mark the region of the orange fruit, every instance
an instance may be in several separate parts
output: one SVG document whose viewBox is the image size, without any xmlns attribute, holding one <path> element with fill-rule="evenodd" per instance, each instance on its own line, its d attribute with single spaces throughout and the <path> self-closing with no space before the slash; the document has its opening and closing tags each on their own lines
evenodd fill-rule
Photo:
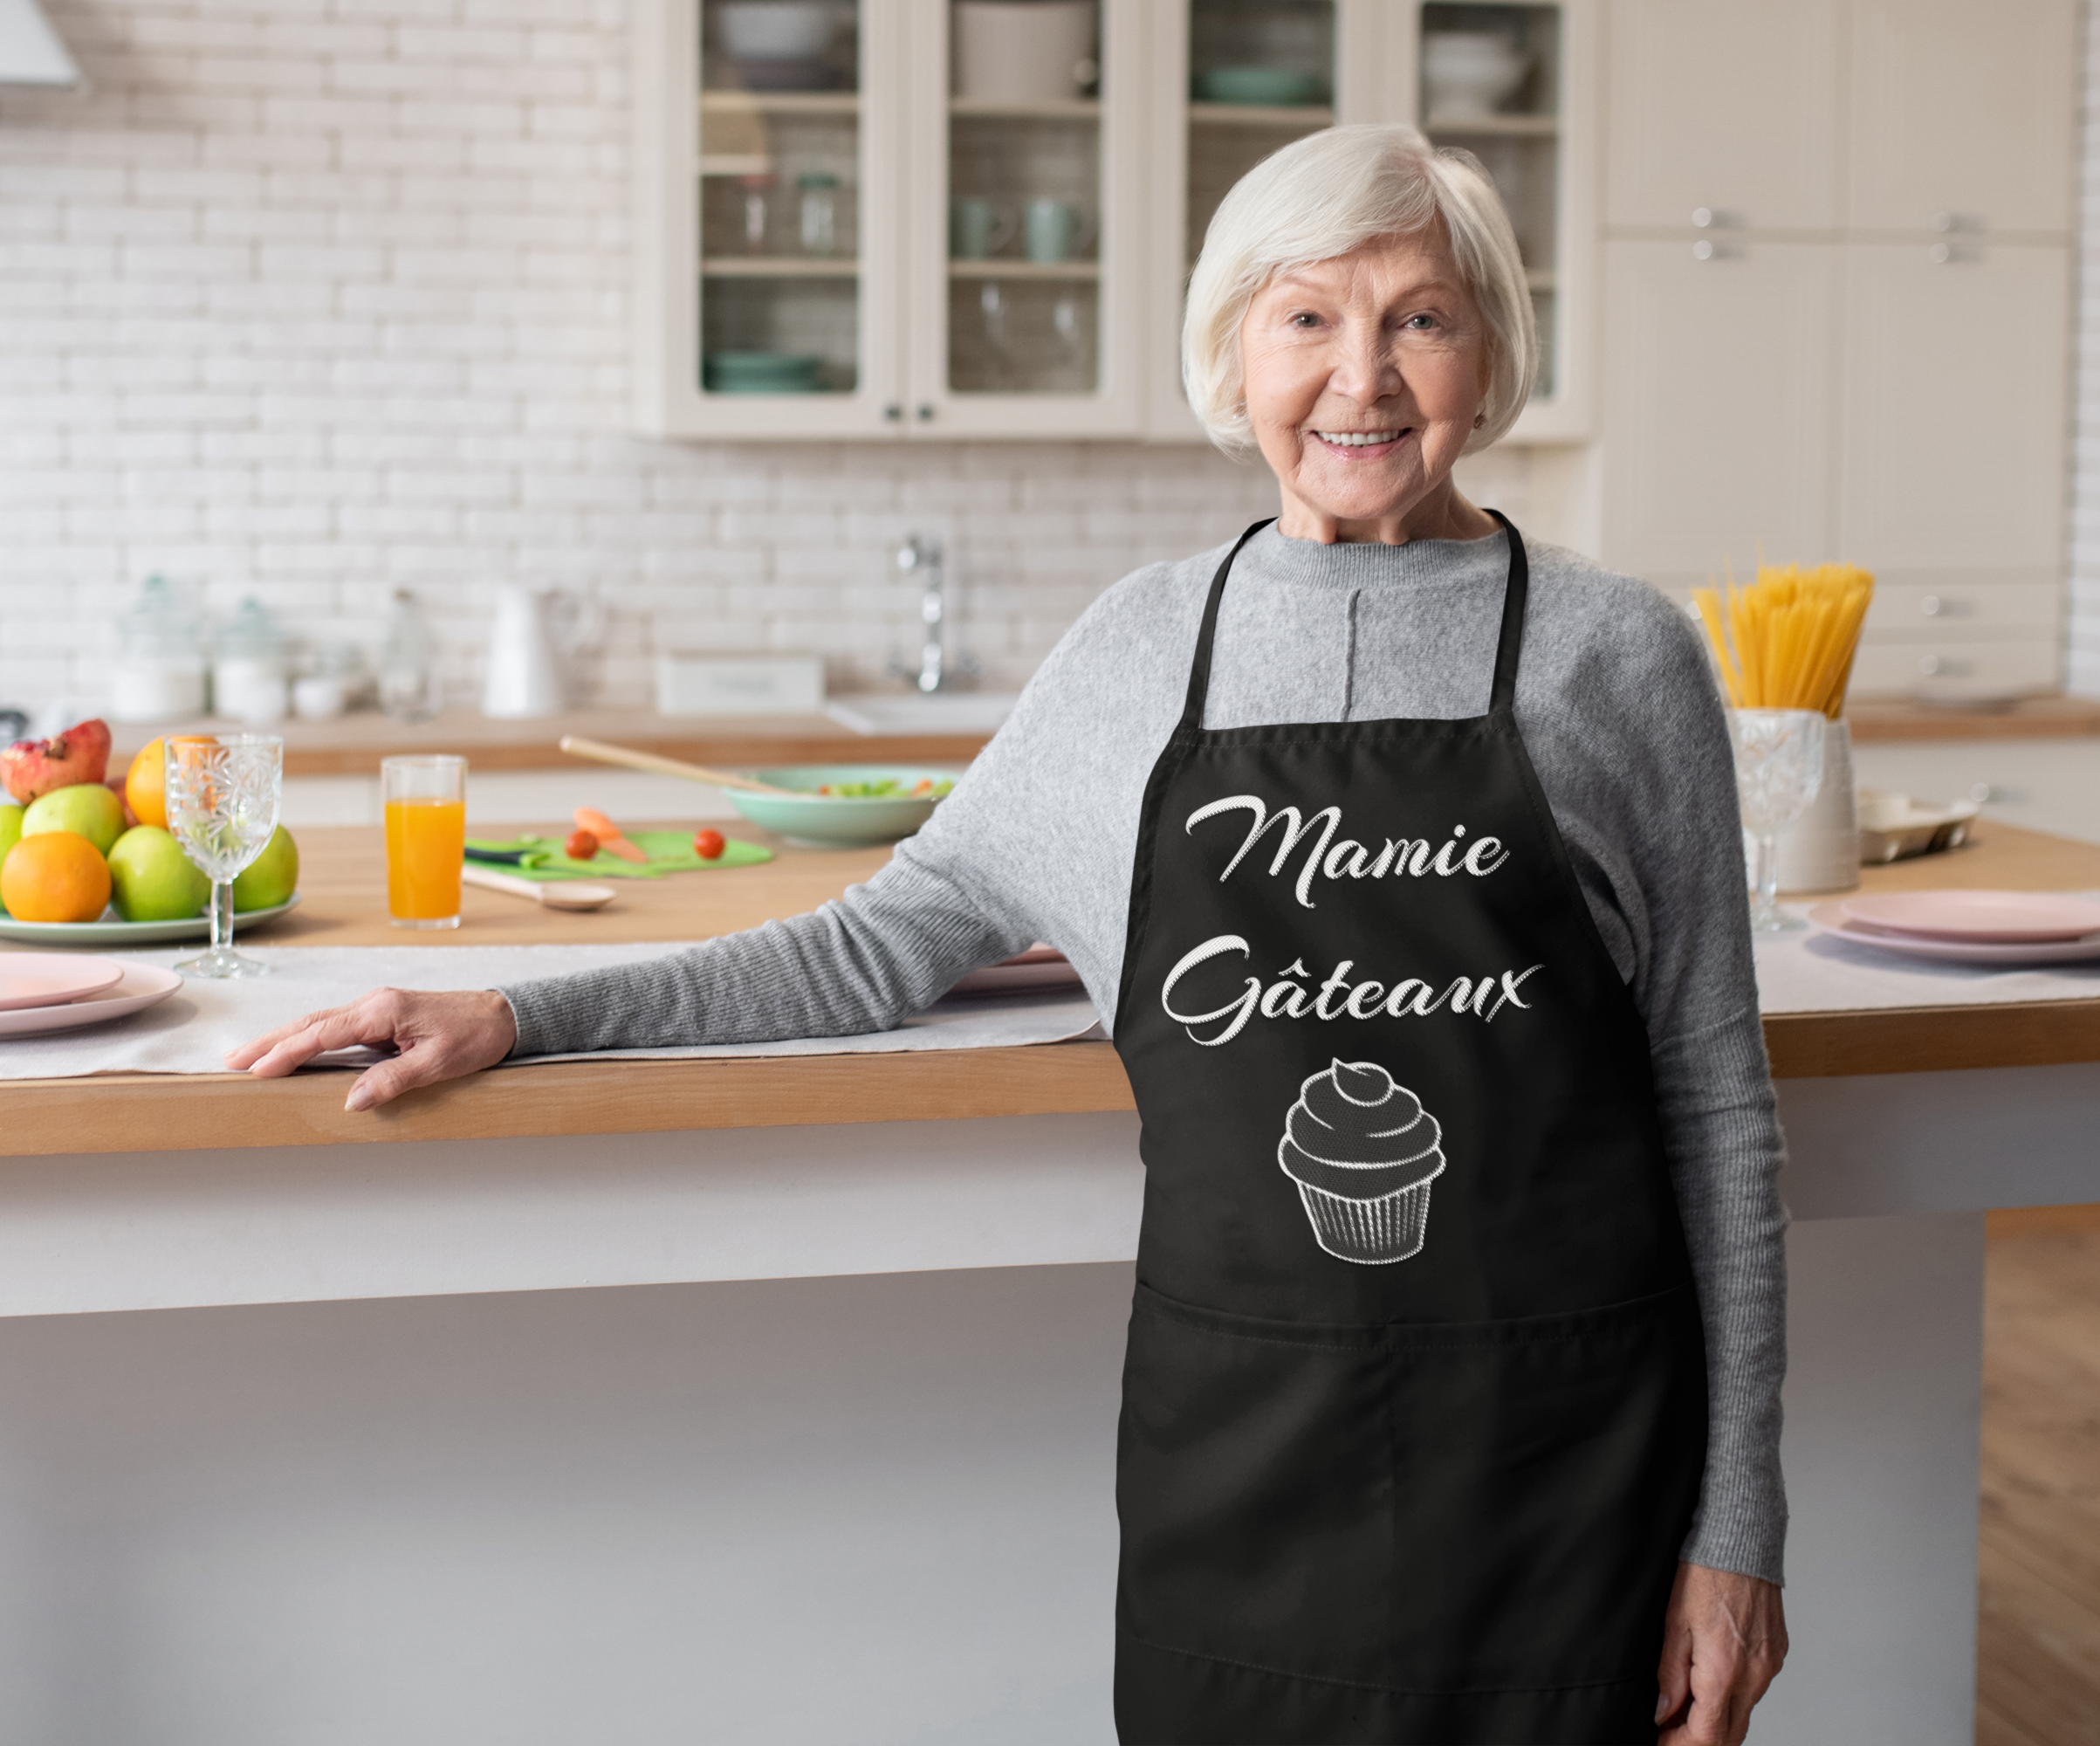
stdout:
<svg viewBox="0 0 2100 1746">
<path fill-rule="evenodd" d="M 167 829 L 164 793 L 163 739 L 156 738 L 141 750 L 130 765 L 125 781 L 125 798 L 139 823 Z"/>
<path fill-rule="evenodd" d="M 113 883 L 106 862 L 90 840 L 66 831 L 51 831 L 19 840 L 0 864 L 0 902 L 16 919 L 29 922 L 78 923 L 97 920 L 108 903 Z"/>
</svg>

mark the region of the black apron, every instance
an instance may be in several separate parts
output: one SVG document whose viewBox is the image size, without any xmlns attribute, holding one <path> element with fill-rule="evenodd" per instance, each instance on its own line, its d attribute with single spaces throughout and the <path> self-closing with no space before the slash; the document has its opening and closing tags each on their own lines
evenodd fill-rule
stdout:
<svg viewBox="0 0 2100 1746">
<path fill-rule="evenodd" d="M 1594 925 L 1513 716 L 1527 575 L 1520 538 L 1504 518 L 1511 561 L 1489 712 L 1479 718 L 1203 729 L 1214 629 L 1237 545 L 1210 588 L 1182 718 L 1149 780 L 1139 832 L 1115 1039 L 1140 1109 L 1147 1178 L 1120 1434 L 1116 1720 L 1125 1746 L 1194 1743 L 1652 1743 L 1664 1612 L 1705 1462 L 1705 1380 L 1701 1325 L 1659 1129 L 1644 1025 Z"/>
</svg>

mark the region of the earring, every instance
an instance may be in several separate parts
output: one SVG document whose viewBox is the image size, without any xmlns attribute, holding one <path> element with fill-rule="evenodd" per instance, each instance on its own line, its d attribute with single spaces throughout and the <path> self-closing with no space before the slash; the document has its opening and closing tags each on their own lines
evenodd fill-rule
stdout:
<svg viewBox="0 0 2100 1746">
<path fill-rule="evenodd" d="M 1477 412 L 1472 423 L 1472 427 L 1476 429 L 1484 428 L 1486 421 L 1485 410 Z"/>
</svg>

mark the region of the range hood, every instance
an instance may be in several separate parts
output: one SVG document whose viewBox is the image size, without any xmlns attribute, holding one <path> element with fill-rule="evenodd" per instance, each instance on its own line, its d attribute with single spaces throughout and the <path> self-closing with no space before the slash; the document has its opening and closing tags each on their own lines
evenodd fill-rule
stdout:
<svg viewBox="0 0 2100 1746">
<path fill-rule="evenodd" d="M 0 87 L 13 86 L 58 87 L 79 86 L 83 80 L 79 68 L 34 0 L 0 0 Z"/>
</svg>

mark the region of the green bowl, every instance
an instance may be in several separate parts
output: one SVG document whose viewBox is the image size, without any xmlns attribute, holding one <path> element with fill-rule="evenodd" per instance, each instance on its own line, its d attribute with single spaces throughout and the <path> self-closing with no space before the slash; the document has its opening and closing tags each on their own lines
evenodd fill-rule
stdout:
<svg viewBox="0 0 2100 1746">
<path fill-rule="evenodd" d="M 818 355 L 760 352 L 724 351 L 710 354 L 703 359 L 703 387 L 712 392 L 735 394 L 773 394 L 815 392 L 820 387 L 824 359 Z"/>
<path fill-rule="evenodd" d="M 1326 94 L 1324 83 L 1316 75 L 1291 68 L 1259 65 L 1232 65 L 1211 68 L 1197 76 L 1195 94 L 1199 100 L 1249 107 L 1279 107 L 1310 105 L 1321 101 Z"/>
<path fill-rule="evenodd" d="M 815 791 L 824 784 L 894 780 L 909 788 L 922 780 L 954 780 L 956 771 L 863 763 L 763 769 L 752 773 L 757 780 L 776 787 L 801 791 L 793 795 L 779 795 L 731 788 L 722 791 L 738 813 L 751 821 L 801 846 L 830 848 L 861 847 L 894 842 L 915 833 L 932 814 L 937 800 L 906 796 L 864 798 L 823 796 Z"/>
</svg>

